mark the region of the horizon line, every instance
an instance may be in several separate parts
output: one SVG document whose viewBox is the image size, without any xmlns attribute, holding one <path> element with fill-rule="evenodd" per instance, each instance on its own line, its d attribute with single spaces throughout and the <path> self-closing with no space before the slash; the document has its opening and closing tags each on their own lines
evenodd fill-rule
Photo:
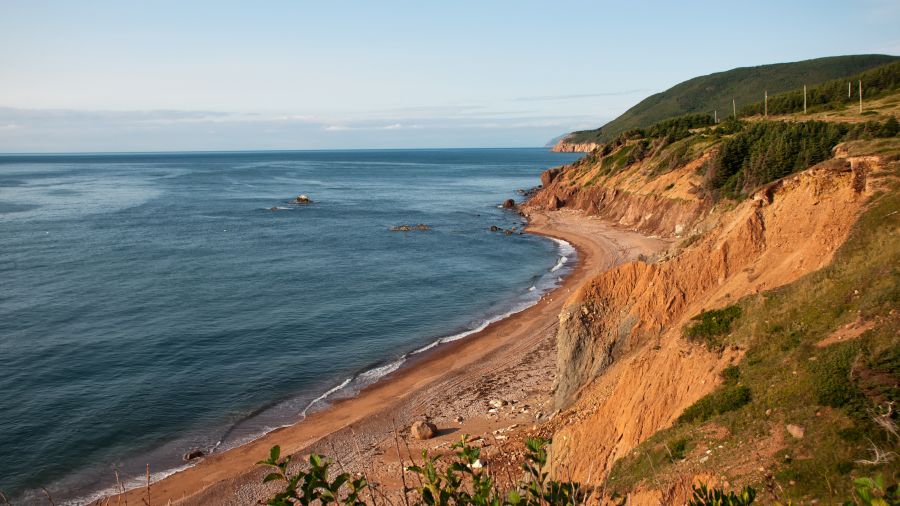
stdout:
<svg viewBox="0 0 900 506">
<path fill-rule="evenodd" d="M 501 150 L 524 149 L 551 149 L 551 146 L 518 146 L 496 147 L 433 147 L 411 148 L 318 148 L 296 149 L 253 149 L 231 150 L 190 150 L 168 151 L 57 151 L 37 152 L 0 152 L 0 157 L 25 156 L 79 156 L 102 155 L 151 155 L 174 154 L 208 154 L 249 153 L 278 153 L 311 152 L 360 151 L 423 151 L 446 150 Z"/>
</svg>

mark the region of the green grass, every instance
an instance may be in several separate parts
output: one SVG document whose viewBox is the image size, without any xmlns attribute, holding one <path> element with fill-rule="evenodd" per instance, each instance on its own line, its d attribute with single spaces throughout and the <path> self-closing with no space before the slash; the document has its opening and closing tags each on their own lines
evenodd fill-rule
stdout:
<svg viewBox="0 0 900 506">
<path fill-rule="evenodd" d="M 732 99 L 736 100 L 738 108 L 758 101 L 766 90 L 772 95 L 796 89 L 805 85 L 812 85 L 855 74 L 896 61 L 897 57 L 885 55 L 856 55 L 822 58 L 797 62 L 738 68 L 691 79 L 662 92 L 646 98 L 612 121 L 597 129 L 574 132 L 566 138 L 571 142 L 606 142 L 623 132 L 636 128 L 645 128 L 663 120 L 693 113 L 712 114 L 713 110 L 718 110 L 720 119 L 727 117 L 732 110 Z"/>
<path fill-rule="evenodd" d="M 705 396 L 686 409 L 678 419 L 678 423 L 688 423 L 700 421 L 706 421 L 714 416 L 733 411 L 751 402 L 752 396 L 750 388 L 744 385 L 728 385 Z"/>
</svg>

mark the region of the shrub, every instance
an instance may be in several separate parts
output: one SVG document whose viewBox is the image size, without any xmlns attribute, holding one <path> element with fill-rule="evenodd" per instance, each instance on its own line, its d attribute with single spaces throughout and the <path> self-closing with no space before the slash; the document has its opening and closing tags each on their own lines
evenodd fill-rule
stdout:
<svg viewBox="0 0 900 506">
<path fill-rule="evenodd" d="M 708 489 L 704 483 L 699 486 L 693 486 L 693 498 L 687 503 L 691 506 L 744 506 L 752 504 L 755 500 L 756 492 L 752 487 L 747 486 L 738 494 L 733 492 L 727 493 L 720 489 Z"/>
<path fill-rule="evenodd" d="M 851 372 L 852 364 L 859 352 L 858 346 L 853 345 L 831 346 L 815 362 L 811 362 L 810 368 L 813 373 L 814 386 L 818 403 L 825 406 L 836 407 L 844 407 L 853 401 L 862 399 L 863 394 L 851 379 Z"/>
<path fill-rule="evenodd" d="M 688 439 L 684 438 L 680 438 L 673 441 L 671 441 L 666 445 L 670 453 L 669 457 L 671 462 L 674 462 L 678 460 L 683 460 L 685 457 L 685 453 L 687 449 Z"/>
<path fill-rule="evenodd" d="M 722 387 L 700 399 L 685 410 L 677 420 L 680 423 L 703 422 L 714 416 L 735 410 L 749 403 L 752 399 L 751 391 L 749 387 L 742 385 L 723 385 Z"/>
<path fill-rule="evenodd" d="M 721 375 L 723 381 L 727 384 L 736 384 L 740 376 L 740 371 L 737 365 L 731 365 L 722 370 Z"/>
<path fill-rule="evenodd" d="M 732 324 L 741 314 L 741 309 L 737 306 L 728 306 L 728 307 L 716 310 L 709 311 L 705 311 L 693 317 L 691 320 L 696 322 L 685 327 L 683 331 L 684 336 L 695 342 L 705 342 L 708 348 L 712 349 L 718 347 L 719 343 L 715 338 L 726 334 L 731 331 Z"/>
<path fill-rule="evenodd" d="M 549 506 L 572 506 L 584 502 L 585 496 L 582 486 L 575 482 L 560 482 L 548 479 L 546 446 L 551 442 L 537 438 L 527 440 L 523 468 L 527 476 L 507 491 L 502 491 L 489 473 L 482 471 L 479 464 L 480 449 L 469 446 L 465 435 L 451 447 L 455 452 L 455 457 L 443 466 L 439 457 L 430 457 L 425 449 L 422 454 L 423 464 L 410 466 L 405 469 L 419 476 L 420 487 L 413 489 L 418 499 L 414 504 L 436 505 Z M 332 462 L 318 455 L 309 456 L 309 469 L 290 476 L 288 470 L 290 457 L 280 459 L 280 447 L 276 446 L 271 449 L 269 458 L 258 463 L 273 469 L 262 481 L 285 481 L 285 489 L 268 500 L 267 504 L 271 506 L 307 505 L 318 501 L 322 504 L 334 503 L 349 506 L 364 506 L 361 493 L 371 487 L 364 477 L 352 481 L 349 474 L 342 473 L 329 482 L 327 471 Z M 409 504 L 408 498 L 403 501 Z"/>
</svg>

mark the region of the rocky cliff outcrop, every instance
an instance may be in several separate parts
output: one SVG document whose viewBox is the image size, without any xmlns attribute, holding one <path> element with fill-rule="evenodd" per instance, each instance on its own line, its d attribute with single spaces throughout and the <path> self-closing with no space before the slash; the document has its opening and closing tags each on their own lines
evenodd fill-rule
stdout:
<svg viewBox="0 0 900 506">
<path fill-rule="evenodd" d="M 672 424 L 682 411 L 716 386 L 722 369 L 740 358 L 742 349 L 726 349 L 718 354 L 682 339 L 681 328 L 698 312 L 727 305 L 746 295 L 781 286 L 828 264 L 837 248 L 844 242 L 868 194 L 867 175 L 878 160 L 846 158 L 832 160 L 769 185 L 742 202 L 716 207 L 700 198 L 683 198 L 697 170 L 675 170 L 659 183 L 632 174 L 594 187 L 584 187 L 576 171 L 559 173 L 529 204 L 548 208 L 573 207 L 643 231 L 673 236 L 690 233 L 692 237 L 659 263 L 634 262 L 600 274 L 571 296 L 559 318 L 556 402 L 564 411 L 557 424 L 552 454 L 555 469 L 565 468 L 578 481 L 601 481 L 614 461 L 657 431 Z M 651 188 L 669 188 L 655 195 Z"/>
<path fill-rule="evenodd" d="M 555 152 L 590 152 L 600 147 L 600 144 L 591 142 L 587 143 L 570 142 L 564 139 L 555 144 L 551 150 Z"/>
<path fill-rule="evenodd" d="M 642 163 L 633 164 L 617 174 L 604 175 L 602 166 L 592 166 L 590 161 L 577 163 L 565 168 L 555 168 L 545 171 L 541 177 L 543 188 L 528 201 L 527 206 L 553 210 L 565 207 L 583 211 L 588 215 L 597 216 L 630 229 L 653 235 L 676 237 L 688 234 L 694 226 L 708 214 L 713 205 L 698 195 L 696 189 L 702 184 L 696 170 L 707 160 L 705 155 L 683 166 L 660 175 L 645 174 L 646 168 Z"/>
</svg>

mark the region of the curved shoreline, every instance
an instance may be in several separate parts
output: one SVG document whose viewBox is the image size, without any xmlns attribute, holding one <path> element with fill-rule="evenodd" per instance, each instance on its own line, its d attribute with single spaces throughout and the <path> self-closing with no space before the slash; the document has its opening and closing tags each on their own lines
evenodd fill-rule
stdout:
<svg viewBox="0 0 900 506">
<path fill-rule="evenodd" d="M 270 447 L 279 443 L 283 456 L 300 452 L 322 439 L 361 422 L 380 417 L 394 423 L 397 416 L 411 416 L 406 401 L 418 395 L 433 394 L 428 388 L 440 381 L 455 376 L 466 376 L 468 367 L 502 354 L 519 341 L 530 339 L 554 326 L 565 300 L 595 273 L 633 258 L 639 254 L 661 249 L 663 241 L 647 238 L 631 232 L 620 231 L 593 219 L 568 211 L 545 212 L 532 210 L 528 218 L 527 232 L 569 242 L 577 252 L 578 261 L 569 274 L 556 288 L 547 292 L 535 303 L 461 339 L 443 343 L 409 357 L 398 369 L 363 389 L 353 397 L 335 400 L 323 410 L 311 413 L 300 422 L 271 431 L 254 440 L 217 454 L 212 454 L 193 466 L 176 471 L 151 485 L 153 501 L 188 504 L 201 493 L 205 496 L 200 502 L 209 503 L 211 495 L 224 503 L 230 490 L 242 483 L 252 484 L 258 471 L 254 463 L 266 456 Z M 146 493 L 145 488 L 135 488 L 124 493 L 128 500 L 140 502 Z M 222 489 L 218 494 L 213 488 Z"/>
</svg>

